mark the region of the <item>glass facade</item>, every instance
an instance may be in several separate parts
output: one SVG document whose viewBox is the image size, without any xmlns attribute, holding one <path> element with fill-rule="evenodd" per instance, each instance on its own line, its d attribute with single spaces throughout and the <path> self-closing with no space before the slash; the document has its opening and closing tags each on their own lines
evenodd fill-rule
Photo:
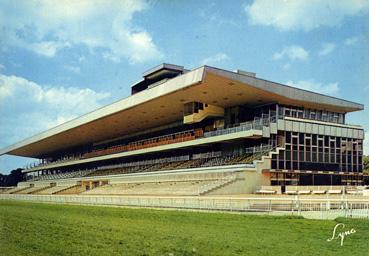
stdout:
<svg viewBox="0 0 369 256">
<path fill-rule="evenodd" d="M 362 140 L 357 139 L 340 137 L 319 135 L 315 134 L 284 131 L 279 131 L 279 135 L 285 137 L 285 150 L 279 152 L 279 156 L 275 155 L 272 160 L 272 169 L 297 170 L 311 170 L 322 171 L 345 172 L 361 172 L 363 167 L 362 165 L 363 149 Z"/>
<path fill-rule="evenodd" d="M 320 121 L 327 122 L 343 124 L 345 123 L 345 114 L 341 113 L 333 112 L 322 110 L 309 109 L 294 107 L 279 105 L 278 110 L 278 114 L 279 118 L 287 117 L 291 117 L 305 119 Z"/>
</svg>

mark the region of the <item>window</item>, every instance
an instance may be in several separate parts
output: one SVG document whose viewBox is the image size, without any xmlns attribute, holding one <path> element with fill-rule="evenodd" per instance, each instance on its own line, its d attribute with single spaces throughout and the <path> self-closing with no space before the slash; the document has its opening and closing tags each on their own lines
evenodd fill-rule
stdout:
<svg viewBox="0 0 369 256">
<path fill-rule="evenodd" d="M 303 151 L 300 151 L 299 154 L 299 161 L 305 161 L 305 155 Z"/>
<path fill-rule="evenodd" d="M 310 111 L 307 109 L 305 109 L 304 112 L 304 118 L 309 119 L 310 117 Z"/>
<path fill-rule="evenodd" d="M 279 160 L 284 160 L 284 154 L 285 153 L 281 152 L 279 154 L 279 158 L 278 156 Z"/>
<path fill-rule="evenodd" d="M 299 169 L 298 166 L 298 162 L 293 162 L 293 169 L 295 170 Z"/>
<path fill-rule="evenodd" d="M 288 161 L 286 163 L 286 169 L 291 169 L 291 163 L 292 162 Z"/>
<path fill-rule="evenodd" d="M 298 144 L 298 140 L 295 136 L 293 139 L 293 144 L 296 145 Z"/>
<path fill-rule="evenodd" d="M 308 138 L 306 140 L 306 146 L 310 146 L 311 144 L 311 140 L 312 139 Z"/>
<path fill-rule="evenodd" d="M 334 113 L 333 118 L 333 120 L 331 120 L 335 123 L 338 123 L 339 121 L 339 114 L 338 113 Z"/>
<path fill-rule="evenodd" d="M 317 153 L 314 153 L 313 151 L 312 156 L 312 161 L 310 162 L 317 162 Z"/>
<path fill-rule="evenodd" d="M 311 162 L 311 153 L 310 152 L 306 152 L 305 157 L 306 155 L 305 161 L 307 162 Z"/>
<path fill-rule="evenodd" d="M 322 114 L 322 121 L 328 121 L 328 115 L 326 111 L 323 111 Z"/>
<path fill-rule="evenodd" d="M 298 152 L 297 151 L 293 151 L 293 160 L 296 161 L 298 160 Z"/>
<path fill-rule="evenodd" d="M 316 113 L 315 118 L 317 120 L 321 120 L 321 111 L 317 110 L 315 112 L 315 115 Z"/>
<path fill-rule="evenodd" d="M 301 110 L 298 110 L 297 115 L 298 118 L 303 118 L 304 114 L 305 113 Z"/>
<path fill-rule="evenodd" d="M 289 116 L 287 117 L 291 116 L 291 113 L 289 109 L 285 108 L 285 116 Z"/>
<path fill-rule="evenodd" d="M 284 107 L 283 106 L 279 106 L 278 110 L 278 114 L 279 118 L 283 117 L 284 115 Z"/>
<path fill-rule="evenodd" d="M 344 114 L 339 113 L 341 114 L 339 114 L 339 118 L 338 122 L 342 124 L 344 123 Z"/>
<path fill-rule="evenodd" d="M 325 136 L 324 141 L 324 143 L 325 147 L 329 147 L 329 136 Z"/>
<path fill-rule="evenodd" d="M 286 132 L 286 143 L 291 143 L 291 132 Z"/>
<path fill-rule="evenodd" d="M 320 162 L 324 162 L 323 155 L 323 153 L 319 153 L 318 156 L 318 161 Z"/>
<path fill-rule="evenodd" d="M 304 141 L 305 137 L 303 133 L 300 133 L 299 136 L 299 140 L 300 144 L 304 144 Z"/>
<path fill-rule="evenodd" d="M 291 160 L 291 151 L 286 151 L 286 160 Z"/>
<path fill-rule="evenodd" d="M 312 139 L 312 145 L 316 146 L 317 144 L 317 135 L 313 134 Z"/>
<path fill-rule="evenodd" d="M 292 117 L 297 117 L 297 115 L 296 110 L 292 109 L 291 108 L 291 113 L 290 113 Z"/>
</svg>

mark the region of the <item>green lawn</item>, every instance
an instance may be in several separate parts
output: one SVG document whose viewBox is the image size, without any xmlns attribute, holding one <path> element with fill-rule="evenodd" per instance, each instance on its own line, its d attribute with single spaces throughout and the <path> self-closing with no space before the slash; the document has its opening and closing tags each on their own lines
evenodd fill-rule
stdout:
<svg viewBox="0 0 369 256">
<path fill-rule="evenodd" d="M 323 221 L 286 217 L 259 216 L 221 213 L 205 213 L 143 209 L 136 209 L 66 205 L 58 205 L 4 201 L 0 201 L 0 255 L 8 256 L 13 255 L 189 255 L 344 255 L 369 255 L 369 221 L 361 220 L 339 219 L 335 221 Z M 345 223 L 347 228 L 354 228 L 356 232 L 345 239 L 342 248 L 337 240 L 330 242 L 325 241 L 331 236 L 333 227 L 339 222 Z"/>
</svg>

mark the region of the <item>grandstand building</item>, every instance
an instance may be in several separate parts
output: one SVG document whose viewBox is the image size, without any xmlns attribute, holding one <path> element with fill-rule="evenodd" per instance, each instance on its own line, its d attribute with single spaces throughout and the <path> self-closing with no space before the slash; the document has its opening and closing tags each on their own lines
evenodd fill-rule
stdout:
<svg viewBox="0 0 369 256">
<path fill-rule="evenodd" d="M 363 181 L 363 146 L 364 132 L 362 127 L 345 123 L 346 113 L 363 110 L 364 105 L 261 79 L 254 73 L 238 70 L 234 72 L 206 66 L 189 71 L 178 65 L 162 64 L 143 73 L 143 78 L 132 86 L 130 96 L 0 150 L 0 154 L 38 158 L 39 162 L 23 170 L 25 180 L 9 193 L 46 194 L 63 193 L 149 195 L 163 194 L 176 195 L 232 194 L 253 193 L 262 185 L 278 185 L 282 187 L 289 185 L 361 185 Z"/>
</svg>

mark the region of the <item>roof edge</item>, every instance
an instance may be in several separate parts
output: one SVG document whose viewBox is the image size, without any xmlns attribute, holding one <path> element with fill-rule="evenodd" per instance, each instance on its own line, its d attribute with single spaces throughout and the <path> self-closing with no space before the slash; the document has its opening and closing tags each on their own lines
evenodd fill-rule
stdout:
<svg viewBox="0 0 369 256">
<path fill-rule="evenodd" d="M 205 68 L 202 66 L 169 80 L 151 89 L 145 90 L 137 94 L 131 95 L 96 109 L 59 125 L 26 138 L 3 148 L 0 148 L 0 156 L 10 153 L 15 150 L 20 148 L 40 141 L 75 128 L 114 114 L 139 105 L 144 103 L 153 99 L 153 95 L 150 90 L 162 90 L 163 87 L 169 90 L 159 96 L 162 96 L 193 85 L 203 81 Z M 185 80 L 188 83 L 180 84 L 178 88 L 171 86 L 166 86 L 167 83 L 173 83 L 176 79 L 180 79 L 184 76 L 189 76 L 190 78 L 192 74 L 193 78 Z M 97 113 L 97 118 L 92 116 Z M 131 102 L 138 102 L 135 104 Z"/>
<path fill-rule="evenodd" d="M 253 81 L 254 83 L 248 85 L 264 90 L 268 90 L 265 88 L 260 88 L 259 86 L 255 86 L 255 82 L 260 81 L 266 84 L 273 85 L 278 85 L 278 86 L 290 88 L 294 90 L 303 92 L 316 95 L 322 97 L 334 100 L 340 101 L 341 103 L 339 103 L 335 106 L 339 106 L 343 103 L 348 103 L 347 108 L 350 108 L 354 110 L 350 111 L 347 112 L 351 112 L 363 110 L 364 110 L 364 104 L 359 103 L 332 96 L 304 89 L 272 81 L 264 79 L 235 72 L 223 69 L 205 65 L 205 73 L 210 71 L 217 74 L 221 73 L 225 74 L 229 74 L 235 78 L 234 76 L 240 77 L 242 78 L 246 78 L 250 81 Z M 232 77 L 225 75 L 229 78 L 232 79 Z M 328 104 L 326 105 L 330 105 L 334 106 L 334 104 Z M 273 93 L 279 94 L 278 93 L 270 91 Z M 285 95 L 284 95 L 282 96 L 289 97 Z M 242 82 L 246 83 L 244 82 L 246 81 L 241 81 Z M 236 79 L 238 80 L 240 81 L 240 79 Z"/>
</svg>

